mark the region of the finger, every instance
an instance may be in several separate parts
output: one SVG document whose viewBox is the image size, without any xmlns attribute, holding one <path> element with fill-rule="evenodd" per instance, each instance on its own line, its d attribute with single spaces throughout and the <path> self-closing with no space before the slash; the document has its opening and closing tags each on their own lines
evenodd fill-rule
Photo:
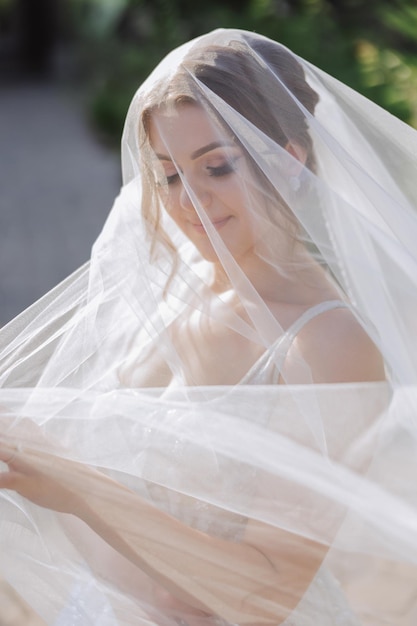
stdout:
<svg viewBox="0 0 417 626">
<path fill-rule="evenodd" d="M 20 444 L 14 445 L 0 443 L 0 461 L 10 466 L 14 464 L 18 459 L 22 451 L 22 448 Z"/>
<path fill-rule="evenodd" d="M 0 472 L 0 489 L 16 490 L 17 483 L 19 476 L 17 472 L 11 471 L 6 472 Z"/>
</svg>

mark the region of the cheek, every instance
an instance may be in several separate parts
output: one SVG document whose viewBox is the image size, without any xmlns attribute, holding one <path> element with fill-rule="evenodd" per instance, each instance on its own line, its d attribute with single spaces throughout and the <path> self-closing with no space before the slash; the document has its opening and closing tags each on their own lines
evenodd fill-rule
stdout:
<svg viewBox="0 0 417 626">
<path fill-rule="evenodd" d="M 212 199 L 214 202 L 226 208 L 226 207 L 236 216 L 240 211 L 244 210 L 246 204 L 244 191 L 242 194 L 242 189 L 239 184 L 242 180 L 238 179 L 239 180 L 227 181 L 217 181 L 212 185 L 210 190 Z"/>
<path fill-rule="evenodd" d="M 174 214 L 178 212 L 179 206 L 179 193 L 174 189 L 170 189 L 169 187 L 165 187 L 159 191 L 159 196 L 164 210 L 168 213 L 174 218 Z"/>
<path fill-rule="evenodd" d="M 164 198 L 161 198 L 163 209 L 167 214 L 172 221 L 180 230 L 186 234 L 185 229 L 185 213 L 179 203 L 178 198 L 175 194 L 168 193 L 170 194 L 164 196 Z"/>
<path fill-rule="evenodd" d="M 252 204 L 250 200 L 250 191 L 243 175 L 241 176 L 236 176 L 229 180 L 220 182 L 217 186 L 217 195 L 222 201 L 222 203 L 232 209 L 237 214 L 243 214 L 247 213 L 249 208 Z"/>
<path fill-rule="evenodd" d="M 244 189 L 235 187 L 224 197 L 225 203 L 229 208 L 233 216 L 238 219 L 241 226 L 246 230 L 253 230 L 253 203 L 249 197 L 247 191 Z"/>
</svg>

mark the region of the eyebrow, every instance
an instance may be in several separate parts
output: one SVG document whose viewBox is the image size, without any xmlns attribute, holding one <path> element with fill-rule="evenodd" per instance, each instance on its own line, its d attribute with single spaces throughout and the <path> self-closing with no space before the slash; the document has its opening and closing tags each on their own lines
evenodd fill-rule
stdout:
<svg viewBox="0 0 417 626">
<path fill-rule="evenodd" d="M 216 141 L 208 144 L 194 151 L 191 155 L 191 160 L 195 160 L 206 153 L 220 147 L 237 147 L 233 142 L 221 141 Z M 168 161 L 172 161 L 171 157 L 163 154 L 156 153 L 156 157 L 160 160 Z"/>
</svg>

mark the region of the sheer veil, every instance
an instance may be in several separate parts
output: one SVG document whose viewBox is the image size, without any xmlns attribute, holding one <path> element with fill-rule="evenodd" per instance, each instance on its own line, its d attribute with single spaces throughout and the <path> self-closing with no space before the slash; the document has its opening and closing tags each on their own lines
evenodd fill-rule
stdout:
<svg viewBox="0 0 417 626">
<path fill-rule="evenodd" d="M 201 560 L 191 583 L 198 586 L 205 609 L 190 617 L 184 604 L 173 609 L 145 566 L 142 572 L 74 517 L 35 506 L 12 491 L 0 491 L 0 573 L 48 624 L 249 624 L 409 626 L 417 622 L 417 392 L 417 191 L 414 183 L 417 148 L 417 133 L 357 93 L 279 45 L 259 35 L 237 30 L 218 30 L 185 44 L 166 57 L 137 91 L 128 112 L 122 143 L 123 187 L 95 245 L 89 262 L 0 331 L 0 379 L 1 435 L 23 454 L 26 447 L 93 466 L 127 487 L 129 495 L 104 487 L 91 494 L 91 503 L 104 502 L 109 520 L 116 508 L 128 512 L 132 494 L 200 533 L 236 545 L 262 535 L 260 546 L 284 535 L 288 553 L 315 563 L 305 581 L 282 549 L 280 594 L 269 596 L 261 610 L 245 599 L 238 610 L 213 609 L 212 598 L 244 595 L 250 571 L 237 572 L 233 559 L 224 558 L 222 577 L 206 579 L 209 564 L 190 543 L 176 541 L 177 556 L 169 566 L 173 577 L 181 577 L 190 554 Z M 340 320 L 378 349 L 385 364 L 385 380 L 367 380 L 359 352 L 353 377 L 347 380 L 318 376 L 302 335 L 317 324 L 316 349 L 329 363 L 349 362 L 356 353 L 340 343 Z M 143 535 L 150 555 L 157 553 L 140 520 L 126 531 L 140 543 Z M 75 475 L 73 489 L 88 490 Z"/>
</svg>

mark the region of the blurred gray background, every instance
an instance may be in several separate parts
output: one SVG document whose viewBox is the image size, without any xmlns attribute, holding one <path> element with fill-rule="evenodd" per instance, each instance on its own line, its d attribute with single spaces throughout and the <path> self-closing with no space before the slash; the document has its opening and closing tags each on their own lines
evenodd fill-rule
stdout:
<svg viewBox="0 0 417 626">
<path fill-rule="evenodd" d="M 91 246 L 100 231 L 121 184 L 118 146 L 111 148 L 102 144 L 87 118 L 86 93 L 79 81 L 72 50 L 62 41 L 55 40 L 54 1 L 23 0 L 14 15 L 14 22 L 0 33 L 0 327 L 5 324 L 89 258 Z M 36 7 L 35 17 L 31 12 Z"/>
</svg>

